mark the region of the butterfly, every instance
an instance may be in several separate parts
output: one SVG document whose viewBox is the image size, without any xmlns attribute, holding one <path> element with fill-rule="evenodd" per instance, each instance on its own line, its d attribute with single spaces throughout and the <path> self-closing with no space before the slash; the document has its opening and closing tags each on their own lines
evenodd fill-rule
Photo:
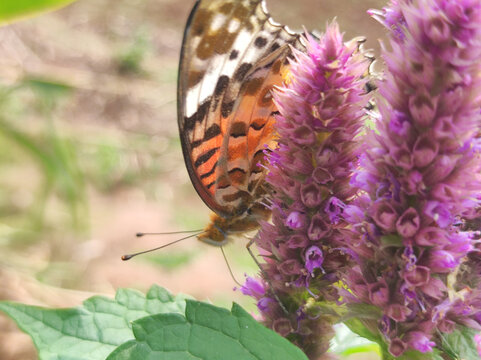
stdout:
<svg viewBox="0 0 481 360">
<path fill-rule="evenodd" d="M 300 35 L 273 21 L 267 11 L 264 0 L 197 0 L 186 23 L 180 59 L 178 82 L 178 122 L 181 142 L 185 163 L 191 180 L 197 192 L 206 204 L 214 213 L 204 232 L 198 235 L 198 239 L 209 244 L 223 246 L 231 234 L 248 232 L 259 228 L 259 221 L 270 218 L 270 210 L 260 201 L 266 195 L 264 157 L 266 146 L 274 147 L 275 141 L 274 121 L 278 112 L 272 98 L 272 89 L 282 84 L 288 75 L 291 46 L 301 50 L 303 46 Z"/>
</svg>

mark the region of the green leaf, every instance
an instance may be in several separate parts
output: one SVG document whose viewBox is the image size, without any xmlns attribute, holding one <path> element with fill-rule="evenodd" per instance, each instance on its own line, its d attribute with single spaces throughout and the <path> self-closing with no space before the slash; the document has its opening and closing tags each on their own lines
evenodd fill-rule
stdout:
<svg viewBox="0 0 481 360">
<path fill-rule="evenodd" d="M 378 330 L 374 330 L 374 326 L 369 327 L 365 324 L 358 318 L 351 318 L 344 321 L 344 324 L 353 332 L 366 339 L 378 344 L 380 353 L 382 353 L 382 360 L 393 360 L 394 358 L 389 354 L 388 350 L 388 346 L 381 335 Z M 359 307 L 358 311 L 359 310 L 363 307 Z M 367 317 L 370 318 L 370 316 Z M 373 323 L 376 324 L 376 322 Z"/>
<path fill-rule="evenodd" d="M 426 353 L 422 353 L 418 351 L 408 351 L 401 356 L 401 357 L 394 358 L 392 359 L 401 360 L 443 360 L 443 357 L 440 355 L 438 350 L 434 350 L 433 352 Z"/>
<path fill-rule="evenodd" d="M 24 17 L 31 16 L 35 14 L 43 11 L 54 10 L 66 5 L 74 1 L 75 0 L 0 0 L 0 24 L 17 20 Z"/>
<path fill-rule="evenodd" d="M 388 348 L 388 344 L 384 341 L 383 337 L 380 333 L 376 333 L 371 330 L 357 318 L 353 318 L 344 322 L 345 325 L 349 327 L 350 330 L 359 335 L 378 344 L 379 345 L 379 349 L 382 354 L 382 359 L 385 360 L 443 360 L 440 353 L 437 349 L 430 353 L 423 353 L 416 351 L 409 351 L 405 353 L 399 357 L 394 357 L 389 353 Z M 471 359 L 471 358 L 466 358 L 466 360 Z M 472 358 L 474 360 L 478 358 Z"/>
<path fill-rule="evenodd" d="M 380 348 L 378 344 L 370 341 L 352 332 L 346 325 L 342 324 L 336 324 L 334 327 L 336 334 L 334 338 L 331 341 L 330 351 L 334 353 L 339 354 L 346 356 L 359 353 L 368 353 L 375 354 L 379 356 L 381 355 Z"/>
<path fill-rule="evenodd" d="M 382 359 L 385 360 L 446 360 L 440 354 L 440 352 L 435 348 L 432 352 L 422 353 L 418 351 L 406 351 L 403 355 L 399 357 L 395 357 L 391 355 L 388 351 L 387 346 L 383 350 Z M 463 360 L 467 360 L 469 359 L 461 359 Z M 474 360 L 476 359 L 471 359 Z"/>
<path fill-rule="evenodd" d="M 134 322 L 133 327 L 136 340 L 125 343 L 112 353 L 106 360 L 198 360 L 202 359 L 207 360 L 277 360 L 281 359 L 298 360 L 308 360 L 301 350 L 277 334 L 258 323 L 244 310 L 238 304 L 233 304 L 231 311 L 196 301 L 187 300 L 186 317 L 176 314 L 161 314 L 147 317 Z"/>
<path fill-rule="evenodd" d="M 345 356 L 364 353 L 375 354 L 380 355 L 379 345 L 378 345 L 374 343 L 369 343 L 371 344 L 367 344 L 355 346 L 350 347 L 342 352 L 341 351 L 341 355 Z"/>
<path fill-rule="evenodd" d="M 118 346 L 134 338 L 130 322 L 149 315 L 161 313 L 184 313 L 185 303 L 185 296 L 174 297 L 163 288 L 153 286 L 145 296 L 139 292 L 127 289 L 122 289 L 117 292 L 115 300 L 99 296 L 93 297 L 85 301 L 81 307 L 65 309 L 51 309 L 6 302 L 0 302 L 0 309 L 16 321 L 19 327 L 31 336 L 39 353 L 39 358 L 43 360 L 103 360 Z"/>
<path fill-rule="evenodd" d="M 367 328 L 360 320 L 356 318 L 353 318 L 348 320 L 344 321 L 344 323 L 351 331 L 360 336 L 364 338 L 379 344 L 380 345 L 384 343 L 380 334 L 378 333 L 374 333 Z"/>
<path fill-rule="evenodd" d="M 449 334 L 440 334 L 442 341 L 442 347 L 444 352 L 450 356 L 453 360 L 464 359 L 479 359 L 479 356 L 474 338 L 478 331 L 465 327 L 459 326 L 456 330 Z"/>
<path fill-rule="evenodd" d="M 360 303 L 353 303 L 348 305 L 348 312 L 343 317 L 343 319 L 357 318 L 362 319 L 373 320 L 377 322 L 383 315 L 382 310 L 378 307 L 372 305 Z"/>
</svg>

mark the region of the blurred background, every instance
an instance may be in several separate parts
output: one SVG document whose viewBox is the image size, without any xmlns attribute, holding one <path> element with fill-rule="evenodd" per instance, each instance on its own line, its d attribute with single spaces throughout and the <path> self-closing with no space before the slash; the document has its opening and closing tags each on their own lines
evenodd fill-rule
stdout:
<svg viewBox="0 0 481 360">
<path fill-rule="evenodd" d="M 191 185 L 183 161 L 176 123 L 176 90 L 177 64 L 185 22 L 194 0 L 80 0 L 66 8 L 0 28 L 0 299 L 54 307 L 75 306 L 94 294 L 113 295 L 118 287 L 128 287 L 144 291 L 156 283 L 175 293 L 182 292 L 226 307 L 234 300 L 253 311 L 255 307 L 249 299 L 232 290 L 235 284 L 228 272 L 220 250 L 191 239 L 155 253 L 124 262 L 119 259 L 122 254 L 148 249 L 176 239 L 179 235 L 136 238 L 135 233 L 141 231 L 171 231 L 201 229 L 208 221 L 209 211 Z M 368 37 L 367 47 L 378 53 L 378 41 L 384 34 L 383 28 L 366 14 L 366 9 L 383 7 L 384 0 L 267 0 L 268 7 L 274 19 L 295 29 L 321 30 L 336 16 L 347 39 L 361 35 Z M 30 339 L 18 331 L 13 322 L 0 314 L 0 359 L 5 360 L 37 359 Z M 237 279 L 243 279 L 244 273 L 255 274 L 256 268 L 244 247 L 247 241 L 242 239 L 227 246 L 226 252 Z"/>
</svg>

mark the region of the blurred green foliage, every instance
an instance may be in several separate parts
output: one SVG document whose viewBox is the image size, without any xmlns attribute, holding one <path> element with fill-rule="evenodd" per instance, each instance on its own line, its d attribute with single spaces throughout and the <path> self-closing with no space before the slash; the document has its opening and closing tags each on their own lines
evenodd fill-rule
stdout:
<svg viewBox="0 0 481 360">
<path fill-rule="evenodd" d="M 51 10 L 59 8 L 68 4 L 75 0 L 0 0 L 0 24 L 10 22 L 36 14 L 43 11 Z"/>
<path fill-rule="evenodd" d="M 25 239 L 25 232 L 31 233 L 33 240 L 40 237 L 50 224 L 62 228 L 62 223 L 46 224 L 46 213 L 52 200 L 65 209 L 71 219 L 65 228 L 78 232 L 88 229 L 88 210 L 87 187 L 91 186 L 102 193 L 111 193 L 120 187 L 147 183 L 145 190 L 150 198 L 154 198 L 159 185 L 155 180 L 158 175 L 169 172 L 169 168 L 160 164 L 166 153 L 156 149 L 151 136 L 144 134 L 132 133 L 123 137 L 109 136 L 107 132 L 100 132 L 93 135 L 79 133 L 75 126 L 71 128 L 65 120 L 58 117 L 65 116 L 65 110 L 76 91 L 68 84 L 47 79 L 26 77 L 12 86 L 0 88 L 0 171 L 11 176 L 0 177 L 0 224 L 6 224 Z M 18 200 L 18 193 L 32 193 L 34 198 L 25 204 Z M 178 147 L 177 142 L 166 141 L 168 149 Z M 37 172 L 31 176 L 31 164 L 35 164 Z M 33 177 L 26 181 L 25 176 Z M 149 182 L 153 183 L 149 191 Z"/>
<path fill-rule="evenodd" d="M 0 94 L 0 149 L 3 147 L 9 155 L 5 162 L 21 162 L 26 157 L 37 165 L 41 179 L 32 179 L 32 183 L 39 182 L 36 189 L 36 196 L 28 211 L 29 215 L 17 224 L 19 229 L 37 232 L 43 229 L 45 205 L 54 193 L 68 206 L 73 230 L 83 228 L 86 210 L 85 195 L 85 180 L 79 165 L 74 145 L 68 137 L 60 136 L 52 119 L 52 115 L 61 102 L 70 95 L 71 89 L 68 85 L 45 80 L 27 77 L 13 87 L 4 89 Z M 29 111 L 34 111 L 45 120 L 40 129 L 35 129 L 27 120 Z M 15 209 L 15 201 L 11 201 L 7 196 L 13 193 L 7 193 L 0 201 L 0 208 L 8 209 L 9 207 Z M 24 108 L 18 102 L 26 101 L 26 92 L 32 96 L 30 104 L 32 109 Z M 6 213 L 11 219 L 12 214 Z M 17 206 L 18 212 L 22 210 Z"/>
<path fill-rule="evenodd" d="M 116 63 L 117 71 L 121 74 L 130 75 L 128 74 L 140 75 L 144 74 L 142 64 L 147 54 L 151 49 L 151 44 L 148 38 L 146 30 L 138 30 L 135 34 L 132 40 L 121 49 L 116 56 Z"/>
<path fill-rule="evenodd" d="M 173 271 L 187 265 L 193 261 L 199 254 L 198 252 L 190 251 L 178 252 L 174 252 L 172 251 L 168 253 L 161 253 L 145 257 L 148 261 L 157 265 L 166 270 Z"/>
</svg>

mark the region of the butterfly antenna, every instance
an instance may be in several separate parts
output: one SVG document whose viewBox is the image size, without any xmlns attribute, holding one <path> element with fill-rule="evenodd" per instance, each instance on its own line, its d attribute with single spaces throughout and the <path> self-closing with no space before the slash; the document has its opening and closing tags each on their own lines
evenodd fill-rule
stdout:
<svg viewBox="0 0 481 360">
<path fill-rule="evenodd" d="M 243 286 L 235 277 L 232 270 L 226 255 L 223 246 L 220 246 L 220 248 L 222 252 L 225 262 L 228 268 L 230 274 L 234 282 L 241 287 Z"/>
<path fill-rule="evenodd" d="M 173 232 L 155 232 L 147 233 L 140 232 L 136 233 L 136 237 L 142 237 L 148 235 L 168 235 L 175 234 L 192 233 L 196 233 L 202 231 L 202 229 L 198 229 L 198 230 L 177 231 Z"/>
<path fill-rule="evenodd" d="M 193 234 L 182 238 L 163 245 L 152 249 L 147 250 L 132 254 L 124 255 L 120 258 L 124 261 L 130 260 L 131 259 L 136 256 L 147 253 L 153 252 L 172 245 L 182 241 L 199 235 L 203 233 L 204 232 L 198 232 L 200 233 Z"/>
<path fill-rule="evenodd" d="M 278 296 L 274 289 L 269 277 L 262 267 L 261 266 L 261 265 L 254 254 L 251 249 L 252 244 L 254 244 L 254 239 L 253 240 L 252 238 L 246 246 L 247 249 L 250 255 L 258 267 L 264 279 L 267 283 L 269 287 L 271 293 L 285 314 L 289 314 L 288 310 L 286 308 Z"/>
</svg>

